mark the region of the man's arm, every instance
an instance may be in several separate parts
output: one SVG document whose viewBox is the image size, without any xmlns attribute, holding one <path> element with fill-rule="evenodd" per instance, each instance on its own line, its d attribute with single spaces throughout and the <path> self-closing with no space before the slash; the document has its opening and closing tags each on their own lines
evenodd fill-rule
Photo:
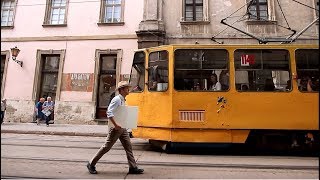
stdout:
<svg viewBox="0 0 320 180">
<path fill-rule="evenodd" d="M 107 114 L 107 116 L 111 122 L 112 122 L 115 127 L 115 129 L 119 129 L 122 127 L 120 126 L 116 123 L 116 122 L 114 118 L 114 114 L 113 113 L 116 108 L 121 105 L 121 101 L 118 97 L 114 97 L 110 103 L 108 107 Z"/>
<path fill-rule="evenodd" d="M 121 129 L 121 126 L 118 125 L 114 119 L 114 117 L 110 117 L 109 120 L 111 120 L 111 121 L 114 125 L 116 130 L 117 129 Z"/>
</svg>

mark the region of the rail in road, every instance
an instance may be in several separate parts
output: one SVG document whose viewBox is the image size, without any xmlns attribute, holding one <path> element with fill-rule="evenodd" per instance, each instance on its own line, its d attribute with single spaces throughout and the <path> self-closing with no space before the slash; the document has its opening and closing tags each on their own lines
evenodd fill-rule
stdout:
<svg viewBox="0 0 320 180">
<path fill-rule="evenodd" d="M 93 140 L 73 139 L 63 139 L 63 143 L 60 139 L 52 138 L 47 136 L 43 137 L 21 137 L 17 136 L 15 137 L 1 137 L 2 141 L 1 145 L 9 146 L 42 147 L 62 148 L 91 149 L 97 149 L 104 142 L 103 138 Z M 140 160 L 139 163 L 144 166 L 182 167 L 203 167 L 226 168 L 231 168 L 254 169 L 270 169 L 307 170 L 318 170 L 320 166 L 292 165 L 272 165 L 250 164 L 234 164 L 207 163 L 191 162 L 167 162 L 145 161 Z M 26 160 L 39 161 L 50 161 L 71 162 L 75 162 L 84 163 L 88 160 L 80 159 L 53 158 L 39 157 L 33 157 L 11 156 L 1 156 L 1 158 L 6 159 Z M 136 142 L 132 144 L 134 151 L 139 150 L 139 151 L 150 150 L 152 149 L 148 143 L 144 142 Z M 111 164 L 127 164 L 127 161 L 106 161 L 102 160 L 98 163 Z M 122 144 L 118 141 L 112 149 L 115 150 L 123 150 Z M 293 157 L 296 159 L 303 159 L 306 157 Z M 80 145 L 78 143 L 85 144 L 87 146 Z M 33 143 L 36 141 L 41 141 L 37 143 Z M 52 142 L 59 143 L 61 144 L 55 144 Z M 23 143 L 19 142 L 23 140 Z M 16 142 L 13 140 L 18 140 Z"/>
<path fill-rule="evenodd" d="M 117 142 L 111 150 L 98 163 L 99 175 L 93 176 L 87 172 L 86 165 L 87 161 L 96 153 L 105 140 L 105 138 L 99 137 L 80 137 L 62 136 L 9 134 L 1 133 L 1 161 L 2 165 L 1 174 L 2 179 L 70 179 L 80 178 L 83 179 L 110 178 L 112 179 L 149 178 L 195 178 L 199 179 L 216 178 L 220 179 L 229 178 L 272 178 L 318 178 L 318 159 L 314 157 L 280 156 L 260 156 L 236 155 L 232 153 L 217 154 L 214 152 L 208 155 L 190 154 L 169 154 L 153 149 L 146 140 L 136 139 L 132 139 L 132 143 L 135 156 L 139 166 L 142 166 L 146 172 L 144 175 L 134 176 L 127 174 L 128 165 L 126 159 L 125 152 L 120 142 Z"/>
</svg>

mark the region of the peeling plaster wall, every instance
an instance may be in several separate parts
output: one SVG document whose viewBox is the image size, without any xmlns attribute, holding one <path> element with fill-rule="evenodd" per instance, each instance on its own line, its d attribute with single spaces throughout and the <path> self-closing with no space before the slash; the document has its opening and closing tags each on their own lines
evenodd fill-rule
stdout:
<svg viewBox="0 0 320 180">
<path fill-rule="evenodd" d="M 73 102 L 57 101 L 55 105 L 55 109 L 54 118 L 55 118 L 54 122 L 57 124 L 96 124 L 98 123 L 94 121 L 94 118 L 95 106 L 93 102 Z"/>
<path fill-rule="evenodd" d="M 95 106 L 93 102 L 73 102 L 55 101 L 54 124 L 96 124 L 99 122 L 94 121 Z M 35 104 L 33 101 L 21 100 L 7 100 L 7 107 L 5 115 L 4 122 L 28 123 L 33 122 L 35 113 Z"/>
<path fill-rule="evenodd" d="M 4 122 L 32 122 L 33 120 L 35 103 L 33 101 L 27 100 L 11 100 L 7 99 L 7 106 L 4 119 Z"/>
<path fill-rule="evenodd" d="M 163 21 L 166 31 L 166 44 L 182 44 L 199 42 L 200 44 L 213 43 L 210 39 L 213 36 L 217 34 L 216 39 L 223 40 L 225 44 L 231 43 L 233 44 L 242 43 L 252 43 L 256 44 L 258 40 L 247 40 L 252 38 L 244 34 L 221 23 L 221 20 L 229 16 L 236 11 L 238 12 L 231 16 L 235 18 L 228 18 L 226 22 L 233 25 L 241 30 L 249 32 L 259 37 L 286 37 L 293 32 L 270 23 L 263 23 L 252 21 L 247 21 L 245 20 L 232 24 L 247 12 L 245 7 L 238 11 L 239 8 L 246 4 L 245 0 L 236 1 L 228 0 L 205 0 L 202 2 L 208 2 L 208 13 L 206 13 L 206 8 L 204 8 L 204 22 L 194 22 L 188 23 L 184 22 L 183 0 L 174 0 L 176 1 L 163 0 Z M 268 12 L 271 20 L 280 25 L 287 27 L 287 20 L 291 28 L 299 32 L 315 19 L 315 11 L 309 8 L 289 0 L 280 0 L 281 7 L 286 17 L 284 17 L 276 0 L 270 0 Z M 319 37 L 318 24 L 315 24 L 301 35 L 296 42 L 299 43 L 313 43 L 317 42 Z M 312 7 L 314 6 L 314 2 L 309 0 L 302 0 L 301 2 Z"/>
</svg>

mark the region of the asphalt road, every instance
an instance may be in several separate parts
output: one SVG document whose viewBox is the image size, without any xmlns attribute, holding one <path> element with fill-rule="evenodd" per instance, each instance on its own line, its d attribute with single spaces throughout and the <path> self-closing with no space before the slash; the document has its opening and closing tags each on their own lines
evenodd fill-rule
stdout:
<svg viewBox="0 0 320 180">
<path fill-rule="evenodd" d="M 1 178 L 39 178 L 43 179 L 47 178 L 80 179 L 169 179 L 233 179 L 271 179 L 319 179 L 319 159 L 315 157 L 279 156 L 242 156 L 230 154 L 208 154 L 204 155 L 198 154 L 167 154 L 161 151 L 157 151 L 150 146 L 147 141 L 139 139 L 132 139 L 134 154 L 139 166 L 145 169 L 145 173 L 141 175 L 127 175 L 128 167 L 125 152 L 122 147 L 120 142 L 117 142 L 111 150 L 98 162 L 97 167 L 98 175 L 93 175 L 89 174 L 86 168 L 86 163 L 98 150 L 106 138 L 100 137 L 59 136 L 28 134 L 11 134 L 1 133 Z"/>
</svg>

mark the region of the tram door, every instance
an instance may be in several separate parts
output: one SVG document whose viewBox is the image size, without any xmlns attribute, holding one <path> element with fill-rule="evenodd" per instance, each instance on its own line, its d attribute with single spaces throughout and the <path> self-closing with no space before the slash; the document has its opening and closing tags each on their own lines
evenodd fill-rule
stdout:
<svg viewBox="0 0 320 180">
<path fill-rule="evenodd" d="M 97 101 L 96 118 L 99 119 L 105 119 L 107 118 L 106 113 L 109 103 L 114 96 L 115 96 L 116 80 L 116 66 L 117 56 L 108 54 L 109 55 L 101 55 L 100 58 L 100 68 L 98 78 L 98 86 Z"/>
</svg>

